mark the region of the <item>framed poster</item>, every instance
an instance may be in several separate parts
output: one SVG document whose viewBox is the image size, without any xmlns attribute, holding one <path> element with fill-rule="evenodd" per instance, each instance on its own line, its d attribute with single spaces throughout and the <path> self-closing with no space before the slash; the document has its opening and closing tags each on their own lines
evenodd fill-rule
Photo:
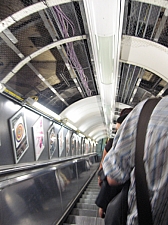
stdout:
<svg viewBox="0 0 168 225">
<path fill-rule="evenodd" d="M 84 151 L 85 154 L 89 153 L 89 142 L 86 138 L 85 143 L 85 153 Z"/>
<path fill-rule="evenodd" d="M 14 153 L 15 163 L 18 163 L 19 161 L 25 153 L 29 146 L 28 139 L 26 123 L 25 112 L 25 108 L 21 108 L 13 117 L 9 119 L 10 130 L 12 138 L 12 142 L 13 148 Z"/>
<path fill-rule="evenodd" d="M 71 155 L 70 148 L 70 141 L 71 131 L 68 130 L 67 134 L 66 135 L 66 156 L 70 156 Z"/>
<path fill-rule="evenodd" d="M 78 154 L 81 154 L 81 147 L 82 137 L 78 137 L 78 148 L 79 150 Z"/>
<path fill-rule="evenodd" d="M 41 115 L 39 118 L 33 126 L 33 132 L 34 140 L 35 154 L 35 158 L 37 161 L 40 156 L 45 146 L 44 145 L 44 135 L 43 122 L 43 118 Z"/>
<path fill-rule="evenodd" d="M 57 136 L 53 123 L 48 130 L 48 137 L 49 149 L 48 147 L 49 151 L 49 159 L 51 159 L 53 155 L 57 148 Z"/>
<path fill-rule="evenodd" d="M 85 154 L 85 138 L 83 138 L 82 143 L 82 154 Z"/>
<path fill-rule="evenodd" d="M 73 133 L 72 137 L 71 135 L 71 152 L 72 156 L 76 155 L 76 134 Z"/>
<path fill-rule="evenodd" d="M 59 157 L 61 157 L 64 149 L 64 139 L 63 132 L 63 128 L 62 126 L 58 134 L 59 146 Z"/>
</svg>

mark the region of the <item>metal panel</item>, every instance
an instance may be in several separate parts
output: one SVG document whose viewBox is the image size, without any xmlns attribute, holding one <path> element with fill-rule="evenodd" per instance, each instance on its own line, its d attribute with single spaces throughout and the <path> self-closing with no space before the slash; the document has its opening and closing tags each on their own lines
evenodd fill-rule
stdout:
<svg viewBox="0 0 168 225">
<path fill-rule="evenodd" d="M 5 187 L 1 190 L 2 200 L 0 207 L 1 207 L 0 212 L 1 210 L 3 216 L 1 224 L 6 225 L 12 224 L 13 225 L 18 225 L 22 224 L 27 225 L 44 225 L 53 223 L 56 215 L 60 215 L 61 211 L 60 210 L 60 197 L 58 187 L 56 183 L 54 171 L 48 171 L 38 175 L 29 179 L 23 180 L 20 182 L 16 182 L 11 185 Z M 22 177 L 17 177 L 18 179 Z M 16 181 L 16 177 L 15 180 Z"/>
<path fill-rule="evenodd" d="M 77 177 L 76 164 L 74 163 L 70 163 L 72 164 L 62 166 L 62 167 L 56 170 L 56 177 L 60 192 L 61 196 L 62 209 L 62 213 L 66 210 L 68 205 L 70 204 L 77 194 L 79 190 Z"/>
</svg>

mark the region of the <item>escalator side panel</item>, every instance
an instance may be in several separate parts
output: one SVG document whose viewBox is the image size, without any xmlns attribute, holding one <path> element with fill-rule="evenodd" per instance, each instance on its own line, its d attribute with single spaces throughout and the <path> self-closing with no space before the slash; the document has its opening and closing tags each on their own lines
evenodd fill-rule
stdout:
<svg viewBox="0 0 168 225">
<path fill-rule="evenodd" d="M 1 190 L 1 196 L 2 196 L 1 200 L 0 209 L 2 217 L 2 223 L 0 224 L 7 225 L 11 224 L 14 225 L 22 225 L 20 224 L 29 225 L 42 225 L 51 224 L 55 219 L 55 211 L 58 215 L 62 215 L 62 211 L 60 208 L 60 203 L 61 205 L 59 190 L 55 178 L 55 174 L 53 170 L 48 172 L 34 177 L 30 179 L 15 183 L 13 185 L 7 186 Z"/>
<path fill-rule="evenodd" d="M 0 224 L 5 225 L 10 225 L 8 224 L 17 225 L 52 225 L 57 223 L 64 215 L 76 198 L 76 197 L 84 185 L 85 183 L 96 170 L 98 165 L 94 160 L 90 160 L 89 157 L 85 157 L 49 166 L 40 167 L 39 169 L 29 169 L 28 171 L 18 172 L 13 173 L 4 175 L 0 180 Z"/>
<path fill-rule="evenodd" d="M 98 166 L 97 163 L 93 163 L 87 158 L 85 159 L 81 159 L 73 162 L 73 164 L 67 165 L 63 165 L 58 169 L 56 171 L 56 178 L 59 188 L 60 186 L 60 191 L 62 204 L 62 208 L 64 212 L 68 209 L 69 206 L 77 195 L 86 182 L 93 172 L 94 171 L 96 170 Z M 56 225 L 58 221 L 55 221 L 55 223 Z"/>
</svg>

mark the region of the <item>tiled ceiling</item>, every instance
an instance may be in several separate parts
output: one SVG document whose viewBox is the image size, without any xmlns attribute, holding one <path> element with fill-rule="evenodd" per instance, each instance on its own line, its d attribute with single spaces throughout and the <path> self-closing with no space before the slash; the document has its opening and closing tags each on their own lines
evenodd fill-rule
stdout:
<svg viewBox="0 0 168 225">
<path fill-rule="evenodd" d="M 69 106 L 76 102 L 85 98 L 99 95 L 99 88 L 97 85 L 95 69 L 85 12 L 83 1 L 66 1 L 67 3 L 58 5 L 59 1 L 54 0 L 55 4 L 47 4 L 51 1 L 23 0 L 0 0 L 0 21 L 9 21 L 9 24 L 5 25 L 7 29 L 1 29 L 0 38 L 0 82 L 4 83 L 7 89 L 21 97 L 23 100 L 29 97 L 34 97 L 38 98 L 38 102 L 49 108 L 58 114 L 62 112 Z M 141 1 L 125 0 L 124 20 L 122 32 L 123 36 L 135 37 L 153 42 L 166 48 L 168 47 L 168 30 L 167 9 L 160 3 L 166 1 L 153 1 Z M 148 97 L 157 96 L 160 92 L 162 96 L 167 95 L 167 80 L 162 78 L 157 74 L 138 65 L 120 60 L 119 66 L 118 83 L 116 102 L 123 103 L 133 107 L 139 102 Z M 34 12 L 30 12 L 30 6 L 36 6 L 40 2 L 46 7 L 34 9 Z M 23 9 L 28 10 L 23 13 Z M 69 37 L 73 40 L 68 41 Z M 18 15 L 14 14 L 20 11 Z M 0 27 L 3 28 L 3 22 Z"/>
</svg>

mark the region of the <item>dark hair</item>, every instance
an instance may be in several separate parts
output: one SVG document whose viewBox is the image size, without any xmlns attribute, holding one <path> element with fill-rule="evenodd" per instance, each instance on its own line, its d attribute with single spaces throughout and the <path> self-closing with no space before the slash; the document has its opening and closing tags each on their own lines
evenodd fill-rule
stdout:
<svg viewBox="0 0 168 225">
<path fill-rule="evenodd" d="M 125 114 L 123 115 L 119 117 L 118 116 L 117 123 L 120 123 L 121 124 L 127 116 L 129 114 Z"/>
<path fill-rule="evenodd" d="M 120 112 L 120 116 L 122 116 L 126 114 L 127 115 L 134 109 L 132 108 L 125 108 Z"/>
</svg>

